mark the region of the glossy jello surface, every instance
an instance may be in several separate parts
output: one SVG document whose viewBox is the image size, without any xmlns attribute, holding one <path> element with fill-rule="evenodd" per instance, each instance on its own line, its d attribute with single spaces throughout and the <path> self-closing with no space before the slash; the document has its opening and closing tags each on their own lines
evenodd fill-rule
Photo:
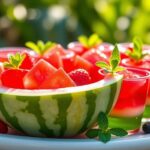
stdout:
<svg viewBox="0 0 150 150">
<path fill-rule="evenodd" d="M 144 70 L 150 71 L 150 60 L 146 59 L 141 61 L 141 62 L 136 63 L 132 60 L 128 58 L 122 60 L 122 65 L 126 66 L 127 67 L 131 67 L 138 68 Z M 150 109 L 149 105 L 150 107 L 150 88 L 149 88 L 147 96 L 146 104 L 147 106 L 146 105 L 147 109 L 146 107 L 144 114 L 144 117 L 149 118 L 150 117 L 150 113 L 148 112 L 150 112 L 149 107 Z M 150 85 L 150 82 L 149 83 Z"/>
<path fill-rule="evenodd" d="M 137 126 L 140 127 L 140 121 L 145 108 L 145 106 L 147 94 L 149 79 L 150 77 L 149 72 L 140 70 L 138 69 L 128 68 L 128 73 L 124 75 L 124 77 L 119 97 L 116 104 L 110 114 L 110 122 L 115 120 L 119 120 L 114 122 L 116 122 L 116 123 L 111 123 L 112 126 L 117 125 L 117 122 L 121 122 L 120 123 L 120 125 L 123 123 L 126 130 L 131 130 L 136 129 Z M 125 126 L 125 124 L 120 120 L 124 120 L 133 120 L 131 121 L 135 123 L 129 124 L 131 123 L 127 121 Z M 134 125 L 135 127 L 135 128 L 133 127 Z M 131 125 L 131 129 L 130 128 Z"/>
</svg>

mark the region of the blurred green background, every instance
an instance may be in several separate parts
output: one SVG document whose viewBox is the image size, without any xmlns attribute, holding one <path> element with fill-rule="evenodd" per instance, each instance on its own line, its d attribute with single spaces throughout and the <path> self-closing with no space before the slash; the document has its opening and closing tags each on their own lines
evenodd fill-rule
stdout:
<svg viewBox="0 0 150 150">
<path fill-rule="evenodd" d="M 101 38 L 105 41 L 113 43 L 130 41 L 135 35 L 141 37 L 144 43 L 150 44 L 150 0 L 0 0 L 0 46 L 23 46 L 25 42 L 30 40 L 35 41 L 40 39 L 44 41 L 51 40 L 62 44 L 66 46 L 68 42 L 77 40 L 77 37 L 82 34 L 89 35 L 94 32 L 98 33 Z"/>
</svg>

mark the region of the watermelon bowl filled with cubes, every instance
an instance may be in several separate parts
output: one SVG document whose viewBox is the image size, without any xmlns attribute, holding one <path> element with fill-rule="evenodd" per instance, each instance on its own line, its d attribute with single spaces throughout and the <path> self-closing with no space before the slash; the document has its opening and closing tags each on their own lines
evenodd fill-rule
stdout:
<svg viewBox="0 0 150 150">
<path fill-rule="evenodd" d="M 77 135 L 84 132 L 96 124 L 99 113 L 102 112 L 109 114 L 116 101 L 119 94 L 122 81 L 122 75 L 113 75 L 108 79 L 100 79 L 100 76 L 95 79 L 92 73 L 98 70 L 94 64 L 72 51 L 66 50 L 60 45 L 55 43 L 50 42 L 44 43 L 40 41 L 36 44 L 30 41 L 26 44 L 31 50 L 12 50 L 13 52 L 5 50 L 1 51 L 6 59 L 3 59 L 0 63 L 0 119 L 4 126 L 8 125 L 10 127 L 25 134 L 33 136 L 64 137 L 69 137 Z M 31 56 L 31 52 L 33 50 L 35 51 Z M 8 131 L 3 127 L 6 133 Z"/>
</svg>

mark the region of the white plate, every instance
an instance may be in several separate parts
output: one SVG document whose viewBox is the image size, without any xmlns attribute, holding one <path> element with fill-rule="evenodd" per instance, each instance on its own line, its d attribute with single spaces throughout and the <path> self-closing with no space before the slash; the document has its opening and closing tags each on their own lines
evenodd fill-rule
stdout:
<svg viewBox="0 0 150 150">
<path fill-rule="evenodd" d="M 113 139 L 109 142 L 106 144 L 103 143 L 94 139 L 77 138 L 71 139 L 60 139 L 48 138 L 28 137 L 29 136 L 12 135 L 0 134 L 0 150 L 150 150 L 150 134 L 144 134 L 140 133 L 142 134 L 138 134 L 130 136 L 129 136 L 122 138 L 117 138 Z"/>
</svg>

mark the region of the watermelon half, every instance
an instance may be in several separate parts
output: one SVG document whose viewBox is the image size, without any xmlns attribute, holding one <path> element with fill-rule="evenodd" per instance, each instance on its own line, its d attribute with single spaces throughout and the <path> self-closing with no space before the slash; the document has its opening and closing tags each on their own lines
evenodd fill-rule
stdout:
<svg viewBox="0 0 150 150">
<path fill-rule="evenodd" d="M 28 90 L 20 89 L 4 88 L 0 87 L 0 119 L 7 123 L 11 127 L 29 135 L 36 136 L 62 137 L 67 137 L 76 135 L 82 133 L 95 124 L 98 116 L 99 112 L 103 111 L 104 112 L 109 113 L 116 101 L 119 93 L 122 81 L 122 76 L 118 75 L 110 79 L 104 80 L 104 79 L 95 83 L 83 86 L 65 88 L 61 88 L 53 90 Z"/>
</svg>

